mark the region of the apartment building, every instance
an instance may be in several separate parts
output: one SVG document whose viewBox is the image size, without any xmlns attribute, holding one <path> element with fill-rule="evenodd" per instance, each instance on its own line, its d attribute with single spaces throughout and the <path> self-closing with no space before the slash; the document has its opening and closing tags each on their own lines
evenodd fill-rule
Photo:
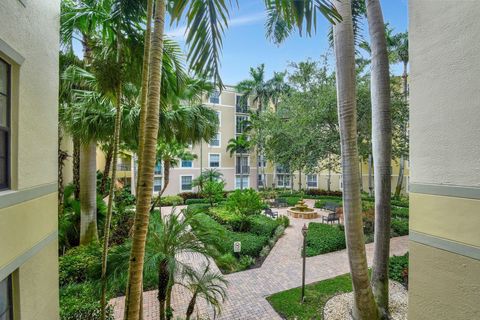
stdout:
<svg viewBox="0 0 480 320">
<path fill-rule="evenodd" d="M 480 50 L 480 8 L 477 1 L 421 1 L 409 1 L 410 20 L 409 35 L 411 70 L 410 89 L 410 151 L 411 171 L 410 194 L 410 238 L 409 302 L 408 319 L 480 319 L 480 143 L 480 89 L 478 54 Z"/>
<path fill-rule="evenodd" d="M 252 151 L 247 153 L 230 155 L 227 151 L 227 147 L 229 140 L 243 133 L 248 119 L 248 112 L 252 105 L 251 100 L 245 104 L 233 86 L 226 86 L 222 92 L 215 91 L 209 96 L 205 98 L 204 103 L 216 111 L 219 121 L 219 130 L 215 137 L 209 141 L 200 143 L 190 146 L 190 151 L 198 157 L 193 160 L 180 159 L 178 166 L 172 168 L 170 172 L 170 182 L 165 191 L 165 195 L 171 195 L 183 192 L 191 192 L 197 190 L 192 184 L 194 179 L 198 177 L 203 170 L 214 169 L 221 173 L 226 184 L 225 189 L 230 190 L 239 189 L 243 184 L 243 188 L 257 188 L 258 171 L 256 153 Z M 158 162 L 155 173 L 154 189 L 159 190 L 162 185 L 162 165 Z"/>
<path fill-rule="evenodd" d="M 1 0 L 0 5 L 0 320 L 54 320 L 59 318 L 58 308 L 57 190 L 57 149 L 58 81 L 59 21 L 60 5 L 59 1 Z"/>
</svg>

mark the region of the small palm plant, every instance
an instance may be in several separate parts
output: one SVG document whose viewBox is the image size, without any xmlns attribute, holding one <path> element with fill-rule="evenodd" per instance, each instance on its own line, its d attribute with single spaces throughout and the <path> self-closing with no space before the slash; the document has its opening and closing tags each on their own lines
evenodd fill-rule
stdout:
<svg viewBox="0 0 480 320">
<path fill-rule="evenodd" d="M 180 284 L 185 287 L 192 293 L 192 297 L 189 303 L 186 314 L 186 320 L 190 319 L 193 313 L 198 297 L 205 299 L 208 305 L 212 306 L 214 313 L 214 318 L 221 312 L 222 304 L 225 300 L 227 295 L 226 290 L 228 283 L 224 278 L 222 274 L 212 270 L 209 263 L 198 270 L 198 271 L 191 268 L 185 268 L 183 274 L 184 278 L 187 282 L 187 284 Z"/>
</svg>

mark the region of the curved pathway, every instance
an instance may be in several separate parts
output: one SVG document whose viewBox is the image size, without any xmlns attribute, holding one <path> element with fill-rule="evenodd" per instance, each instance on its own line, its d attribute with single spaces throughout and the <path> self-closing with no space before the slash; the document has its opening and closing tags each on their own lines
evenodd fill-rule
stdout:
<svg viewBox="0 0 480 320">
<path fill-rule="evenodd" d="M 252 269 L 227 275 L 224 277 L 230 282 L 227 290 L 228 299 L 223 305 L 222 313 L 218 319 L 233 319 L 237 320 L 264 319 L 272 320 L 281 318 L 269 304 L 265 297 L 281 291 L 300 286 L 302 265 L 301 252 L 302 240 L 301 229 L 303 224 L 313 221 L 317 222 L 321 219 L 307 220 L 290 218 L 291 226 L 285 230 L 285 234 L 280 238 L 260 268 Z M 308 258 L 306 264 L 306 283 L 312 283 L 350 272 L 346 250 L 339 251 Z M 190 293 L 180 286 L 175 286 L 172 299 L 175 316 L 184 317 L 190 297 Z M 158 304 L 156 296 L 157 290 L 144 292 L 144 320 L 158 319 Z M 391 239 L 391 255 L 404 255 L 408 249 L 408 236 Z M 124 297 L 119 297 L 110 301 L 114 306 L 116 319 L 122 319 L 123 315 Z M 197 303 L 194 315 L 204 316 L 209 315 L 213 320 L 213 314 L 203 301 Z M 366 245 L 368 262 L 370 266 L 373 256 L 373 243 Z M 189 256 L 183 258 L 188 260 L 193 265 L 199 265 L 203 263 L 201 258 Z M 286 209 L 278 209 L 280 215 L 286 214 Z M 313 206 L 313 200 L 305 200 L 309 206 Z M 162 208 L 168 212 L 169 208 Z"/>
</svg>

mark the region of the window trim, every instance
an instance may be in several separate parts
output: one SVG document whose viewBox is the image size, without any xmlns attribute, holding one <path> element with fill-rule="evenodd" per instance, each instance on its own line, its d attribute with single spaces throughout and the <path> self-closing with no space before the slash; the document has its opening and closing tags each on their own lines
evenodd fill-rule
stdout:
<svg viewBox="0 0 480 320">
<path fill-rule="evenodd" d="M 1 58 L 0 57 L 0 61 L 4 63 L 7 67 L 7 83 L 6 104 L 7 102 L 6 111 L 6 130 L 0 127 L 2 131 L 6 132 L 6 145 L 5 147 L 6 151 L 5 168 L 6 184 L 0 184 L 0 191 L 8 190 L 11 189 L 11 130 L 12 132 L 11 125 L 11 107 L 12 93 L 11 82 L 12 66 L 8 62 Z"/>
<path fill-rule="evenodd" d="M 183 159 L 179 160 L 181 161 L 181 168 L 193 168 L 193 160 L 188 160 Z M 191 163 L 191 166 L 184 166 L 184 161 L 187 161 Z"/>
<path fill-rule="evenodd" d="M 161 191 L 163 187 L 163 177 L 161 176 L 156 176 L 154 177 L 153 186 L 153 191 L 154 193 L 157 192 Z M 160 180 L 160 189 L 156 190 L 155 187 L 159 185 L 155 185 L 155 180 Z"/>
<path fill-rule="evenodd" d="M 208 153 L 208 168 L 221 168 L 221 154 L 219 153 Z M 212 167 L 211 164 L 211 155 L 218 155 L 218 160 L 219 166 L 217 167 Z"/>
<path fill-rule="evenodd" d="M 179 186 L 180 192 L 192 192 L 194 188 L 193 185 L 194 176 L 192 175 L 180 175 L 180 182 Z M 183 189 L 183 185 L 182 180 L 183 177 L 190 177 L 192 181 L 191 182 L 191 188 L 189 189 Z"/>
<path fill-rule="evenodd" d="M 241 175 L 237 174 L 236 176 L 235 174 L 235 178 L 234 182 L 235 186 L 235 190 L 240 190 L 240 186 L 237 187 L 237 179 L 246 179 L 246 184 L 243 185 L 243 189 L 249 189 L 250 187 L 250 176 L 248 175 Z"/>
<path fill-rule="evenodd" d="M 219 90 L 215 90 L 213 91 L 212 90 L 212 94 L 214 92 L 218 92 L 219 93 L 218 100 L 219 100 L 218 103 L 211 102 L 210 98 L 211 96 L 211 94 L 208 95 L 208 103 L 212 104 L 213 105 L 221 105 L 222 99 L 221 101 L 221 96 L 222 92 Z"/>
<path fill-rule="evenodd" d="M 211 140 L 212 142 L 213 138 L 208 142 L 208 146 L 211 148 L 221 148 L 222 140 L 221 138 L 222 136 L 220 131 L 217 132 L 219 144 L 217 145 L 219 146 L 211 145 Z"/>
<path fill-rule="evenodd" d="M 14 319 L 14 315 L 13 290 L 13 278 L 12 274 L 10 274 L 4 279 L 0 281 L 2 281 L 6 280 L 7 282 L 7 289 L 8 303 L 7 307 L 5 311 L 7 312 L 8 310 L 9 314 L 9 319 L 6 320 L 12 320 Z"/>
<path fill-rule="evenodd" d="M 242 122 L 243 121 L 247 121 L 249 120 L 249 116 L 246 114 L 236 114 L 235 117 L 235 133 L 236 135 L 240 135 L 245 133 L 245 128 L 243 128 L 242 132 L 238 132 L 237 128 L 238 129 L 239 128 L 238 123 L 238 118 L 243 118 Z"/>
<path fill-rule="evenodd" d="M 306 176 L 306 180 L 307 188 L 318 188 L 318 175 L 316 174 L 307 174 Z M 309 186 L 309 182 L 308 177 L 311 176 L 315 177 L 315 186 Z"/>
</svg>

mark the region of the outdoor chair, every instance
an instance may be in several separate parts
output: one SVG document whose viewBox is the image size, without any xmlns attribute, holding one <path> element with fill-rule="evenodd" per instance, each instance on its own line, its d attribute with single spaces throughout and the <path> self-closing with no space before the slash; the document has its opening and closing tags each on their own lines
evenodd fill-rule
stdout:
<svg viewBox="0 0 480 320">
<path fill-rule="evenodd" d="M 324 210 L 334 212 L 332 213 L 336 213 L 338 206 L 336 203 L 331 202 L 327 202 L 323 208 Z"/>
<path fill-rule="evenodd" d="M 333 224 L 336 220 L 338 224 L 340 224 L 340 220 L 339 216 L 335 213 L 329 213 L 327 217 L 323 216 L 322 217 L 322 223 L 331 223 Z"/>
<path fill-rule="evenodd" d="M 278 218 L 278 212 L 276 211 L 272 211 L 271 208 L 266 208 L 265 211 L 265 215 L 270 216 L 270 217 L 275 219 Z"/>
</svg>

